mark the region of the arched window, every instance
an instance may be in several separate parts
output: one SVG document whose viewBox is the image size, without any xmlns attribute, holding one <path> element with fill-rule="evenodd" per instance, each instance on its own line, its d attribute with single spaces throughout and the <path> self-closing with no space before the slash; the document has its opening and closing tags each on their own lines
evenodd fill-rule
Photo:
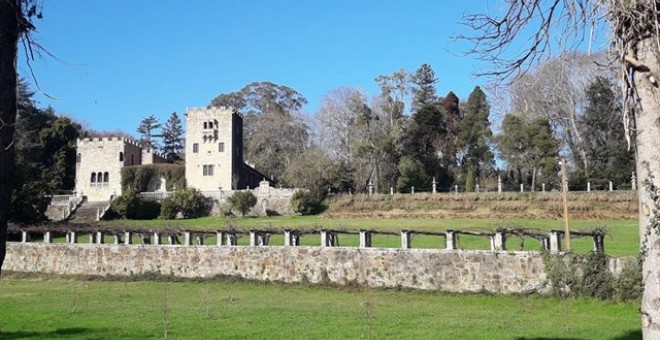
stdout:
<svg viewBox="0 0 660 340">
<path fill-rule="evenodd" d="M 98 172 L 97 175 L 97 182 L 99 183 L 103 182 L 103 174 L 100 172 Z"/>
<path fill-rule="evenodd" d="M 119 152 L 119 160 L 120 162 L 124 160 L 124 154 L 123 152 Z"/>
<path fill-rule="evenodd" d="M 109 173 L 107 172 L 104 173 L 103 181 L 104 183 L 108 183 L 109 181 Z"/>
<path fill-rule="evenodd" d="M 91 176 L 90 182 L 93 183 L 97 182 L 96 181 L 96 173 L 92 173 Z"/>
</svg>

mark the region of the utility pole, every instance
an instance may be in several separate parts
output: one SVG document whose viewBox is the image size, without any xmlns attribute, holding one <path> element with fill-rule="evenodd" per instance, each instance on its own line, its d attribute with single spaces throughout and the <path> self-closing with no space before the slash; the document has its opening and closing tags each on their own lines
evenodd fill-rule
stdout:
<svg viewBox="0 0 660 340">
<path fill-rule="evenodd" d="M 570 238 L 570 234 L 568 214 L 567 193 L 567 182 L 566 167 L 566 163 L 565 159 L 560 159 L 561 170 L 561 174 L 562 178 L 561 182 L 562 190 L 563 202 L 564 228 L 565 239 L 566 251 L 570 251 L 571 249 Z"/>
</svg>

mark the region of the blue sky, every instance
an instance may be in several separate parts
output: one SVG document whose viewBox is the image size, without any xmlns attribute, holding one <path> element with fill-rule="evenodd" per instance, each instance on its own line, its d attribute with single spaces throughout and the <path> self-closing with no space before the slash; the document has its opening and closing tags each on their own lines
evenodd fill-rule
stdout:
<svg viewBox="0 0 660 340">
<path fill-rule="evenodd" d="M 165 121 L 172 111 L 182 114 L 186 107 L 205 106 L 218 94 L 237 90 L 252 81 L 268 81 L 289 86 L 301 92 L 310 102 L 304 110 L 313 115 L 326 91 L 343 86 L 361 87 L 369 96 L 379 93 L 373 79 L 382 74 L 390 74 L 402 68 L 412 72 L 423 63 L 431 64 L 439 78 L 438 93 L 444 94 L 451 90 L 465 99 L 473 88 L 486 79 L 476 79 L 471 75 L 479 64 L 475 57 L 462 55 L 468 46 L 451 38 L 466 29 L 459 22 L 465 12 L 496 12 L 501 1 L 374 1 L 343 0 L 331 1 L 110 1 L 88 0 L 44 0 L 44 18 L 37 22 L 36 40 L 64 63 L 46 56 L 33 61 L 33 69 L 40 86 L 37 98 L 40 106 L 52 105 L 58 113 L 69 115 L 97 130 L 124 130 L 133 134 L 142 117 L 153 114 Z M 21 75 L 32 81 L 23 59 L 20 68 Z"/>
</svg>

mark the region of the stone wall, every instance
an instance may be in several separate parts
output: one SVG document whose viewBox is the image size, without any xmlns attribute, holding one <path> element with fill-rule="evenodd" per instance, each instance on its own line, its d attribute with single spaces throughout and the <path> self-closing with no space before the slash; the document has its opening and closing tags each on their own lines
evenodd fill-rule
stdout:
<svg viewBox="0 0 660 340">
<path fill-rule="evenodd" d="M 73 244 L 9 243 L 7 256 L 3 269 L 19 272 L 34 272 L 73 275 L 134 275 L 153 273 L 189 278 L 206 278 L 218 275 L 237 276 L 252 280 L 294 282 L 329 282 L 337 284 L 359 283 L 377 287 L 399 287 L 456 292 L 522 293 L 536 291 L 546 293 L 549 289 L 541 256 L 535 252 L 505 252 L 417 249 L 343 248 L 263 246 L 196 246 Z"/>
</svg>

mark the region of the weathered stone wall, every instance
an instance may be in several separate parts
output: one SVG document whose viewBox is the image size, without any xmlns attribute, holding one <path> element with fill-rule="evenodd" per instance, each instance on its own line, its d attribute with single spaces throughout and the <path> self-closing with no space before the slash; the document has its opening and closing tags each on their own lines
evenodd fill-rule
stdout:
<svg viewBox="0 0 660 340">
<path fill-rule="evenodd" d="M 239 276 L 248 279 L 266 281 L 300 282 L 307 280 L 311 282 L 330 282 L 338 284 L 359 283 L 377 287 L 401 287 L 452 292 L 522 293 L 531 291 L 546 292 L 548 287 L 543 261 L 540 255 L 534 252 L 501 252 L 419 249 L 339 248 L 264 246 L 257 247 L 239 246 L 204 246 L 63 244 L 9 243 L 7 257 L 3 268 L 10 271 L 52 273 L 74 275 L 137 275 L 147 273 L 156 273 L 188 278 L 201 278 L 219 275 Z"/>
<path fill-rule="evenodd" d="M 240 119 L 233 109 L 224 107 L 214 107 L 210 108 L 189 108 L 186 113 L 186 181 L 188 186 L 197 188 L 203 191 L 222 190 L 232 189 L 236 174 L 235 168 L 240 159 L 236 160 L 236 153 L 243 150 L 235 150 L 238 145 L 234 145 L 236 141 L 234 137 L 234 118 Z M 204 166 L 213 166 L 212 174 L 205 173 Z"/>
</svg>

